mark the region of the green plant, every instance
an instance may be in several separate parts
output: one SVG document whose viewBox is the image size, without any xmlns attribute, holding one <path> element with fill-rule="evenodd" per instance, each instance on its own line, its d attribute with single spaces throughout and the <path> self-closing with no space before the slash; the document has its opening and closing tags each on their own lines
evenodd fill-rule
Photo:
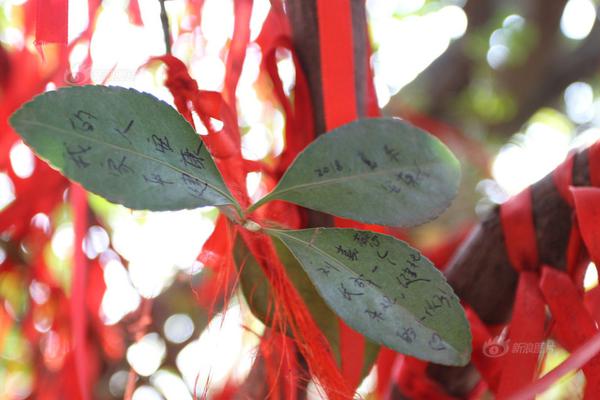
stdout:
<svg viewBox="0 0 600 400">
<path fill-rule="evenodd" d="M 394 237 L 365 230 L 326 228 L 287 230 L 264 221 L 255 221 L 250 217 L 255 209 L 272 200 L 283 200 L 316 210 L 366 223 L 394 226 L 412 226 L 431 220 L 447 208 L 457 191 L 460 172 L 458 162 L 446 147 L 436 138 L 397 119 L 382 118 L 361 120 L 338 128 L 314 141 L 296 158 L 273 191 L 247 209 L 243 209 L 224 181 L 211 155 L 187 121 L 171 107 L 147 94 L 117 87 L 83 86 L 44 93 L 25 105 L 11 117 L 11 124 L 37 154 L 72 180 L 113 202 L 135 209 L 174 210 L 215 205 L 234 223 L 247 230 L 264 232 L 283 244 L 295 258 L 327 305 L 350 326 L 374 341 L 400 352 L 442 364 L 463 365 L 469 361 L 471 340 L 468 324 L 457 298 L 435 266 L 415 249 Z"/>
</svg>

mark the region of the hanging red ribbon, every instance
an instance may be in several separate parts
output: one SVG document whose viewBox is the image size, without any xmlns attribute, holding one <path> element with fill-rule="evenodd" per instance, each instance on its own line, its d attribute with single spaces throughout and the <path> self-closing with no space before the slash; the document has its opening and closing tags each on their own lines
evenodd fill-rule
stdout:
<svg viewBox="0 0 600 400">
<path fill-rule="evenodd" d="M 538 253 L 533 216 L 531 190 L 529 187 L 520 193 L 507 201 L 500 206 L 500 218 L 504 235 L 505 245 L 509 260 L 514 268 L 519 271 L 536 269 L 538 265 Z"/>
<path fill-rule="evenodd" d="M 86 305 L 87 258 L 82 247 L 88 226 L 87 219 L 88 215 L 87 198 L 87 193 L 80 185 L 73 183 L 71 186 L 71 202 L 73 210 L 74 240 L 74 252 L 71 296 L 70 307 L 71 305 L 72 340 L 77 379 L 81 397 L 85 400 L 89 399 L 88 366 L 86 351 L 87 322 Z"/>
<path fill-rule="evenodd" d="M 319 32 L 320 60 L 324 113 L 326 129 L 331 130 L 339 126 L 356 120 L 358 116 L 356 103 L 352 19 L 352 12 L 350 0 L 317 0 L 317 15 Z M 343 375 L 350 385 L 355 388 L 359 385 L 361 376 L 364 357 L 365 345 L 364 337 L 346 325 L 343 321 L 339 319 L 340 333 L 340 345 L 342 356 L 341 366 Z"/>
<path fill-rule="evenodd" d="M 537 371 L 539 351 L 529 351 L 528 346 L 541 346 L 545 338 L 544 322 L 545 318 L 545 307 L 541 293 L 538 287 L 538 277 L 536 273 L 523 270 L 520 274 L 512 320 L 510 326 L 510 339 L 508 353 L 504 356 L 502 374 L 498 391 L 498 398 L 504 398 L 515 391 L 533 380 Z"/>
<path fill-rule="evenodd" d="M 36 44 L 41 45 L 47 43 L 52 43 L 67 44 L 68 34 L 68 0 L 37 0 L 36 7 Z"/>
</svg>

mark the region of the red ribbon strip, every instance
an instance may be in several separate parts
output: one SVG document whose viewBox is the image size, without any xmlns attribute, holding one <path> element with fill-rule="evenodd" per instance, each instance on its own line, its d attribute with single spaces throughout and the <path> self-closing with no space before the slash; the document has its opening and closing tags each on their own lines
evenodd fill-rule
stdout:
<svg viewBox="0 0 600 400">
<path fill-rule="evenodd" d="M 527 188 L 500 206 L 500 219 L 503 230 L 506 249 L 512 266 L 518 271 L 529 270 L 535 270 L 538 266 L 538 256 L 537 243 L 533 218 L 531 189 Z"/>
<path fill-rule="evenodd" d="M 319 33 L 320 61 L 324 112 L 325 122 L 327 130 L 331 130 L 339 126 L 356 120 L 358 116 L 356 105 L 356 99 L 354 73 L 354 59 L 351 4 L 349 0 L 317 0 L 317 14 Z M 352 388 L 356 388 L 360 384 L 365 348 L 365 341 L 364 337 L 349 327 L 340 319 L 339 324 L 342 374 Z"/>
<path fill-rule="evenodd" d="M 519 275 L 519 282 L 517 290 L 512 320 L 510 324 L 510 340 L 507 344 L 508 352 L 503 358 L 502 374 L 497 395 L 499 399 L 504 398 L 533 380 L 537 371 L 539 352 L 535 351 L 529 351 L 529 346 L 541 346 L 545 338 L 544 322 L 545 318 L 545 306 L 542 295 L 538 287 L 538 277 L 535 272 L 521 271 Z"/>
<path fill-rule="evenodd" d="M 37 0 L 36 7 L 36 44 L 41 45 L 47 43 L 52 43 L 67 44 L 68 36 L 68 0 Z"/>
<path fill-rule="evenodd" d="M 574 351 L 597 333 L 596 323 L 584 306 L 582 297 L 569 276 L 565 273 L 549 267 L 544 266 L 540 283 L 540 287 L 556 323 L 555 328 L 556 336 L 564 347 L 569 351 Z M 586 377 L 585 394 L 585 399 L 595 399 L 594 395 L 600 393 L 600 356 L 596 356 L 582 367 L 584 373 Z"/>
<path fill-rule="evenodd" d="M 82 398 L 85 400 L 89 399 L 88 366 L 88 361 L 86 351 L 87 339 L 86 291 L 87 271 L 88 262 L 82 246 L 88 227 L 88 217 L 87 194 L 85 190 L 79 185 L 74 182 L 71 186 L 71 203 L 73 210 L 74 240 L 74 254 L 71 295 L 71 299 L 70 303 L 72 320 L 72 340 L 76 371 L 79 389 Z"/>
</svg>

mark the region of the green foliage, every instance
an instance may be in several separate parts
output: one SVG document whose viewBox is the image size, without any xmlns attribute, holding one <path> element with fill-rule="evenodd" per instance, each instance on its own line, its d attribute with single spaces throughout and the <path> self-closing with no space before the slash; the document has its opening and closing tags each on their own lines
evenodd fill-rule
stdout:
<svg viewBox="0 0 600 400">
<path fill-rule="evenodd" d="M 465 365 L 469 360 L 471 340 L 467 321 L 456 297 L 437 269 L 415 249 L 390 236 L 349 229 L 321 228 L 295 231 L 264 228 L 247 218 L 253 210 L 273 199 L 281 199 L 320 211 L 364 222 L 395 226 L 412 226 L 433 219 L 447 208 L 456 194 L 460 176 L 459 163 L 450 151 L 436 138 L 397 119 L 386 118 L 361 120 L 341 127 L 317 139 L 299 155 L 273 191 L 247 210 L 242 210 L 229 191 L 203 142 L 181 115 L 164 103 L 149 95 L 116 87 L 83 86 L 44 93 L 12 115 L 11 124 L 36 152 L 66 176 L 107 199 L 131 208 L 157 210 L 173 210 L 205 206 L 234 206 L 240 218 L 227 212 L 233 223 L 264 230 L 274 238 L 281 258 L 290 277 L 335 351 L 339 344 L 339 329 L 333 311 L 349 325 L 374 341 L 406 354 L 447 365 Z M 269 318 L 269 285 L 256 261 L 239 238 L 235 250 L 238 266 L 242 266 L 242 288 L 255 314 L 266 322 Z M 378 346 L 369 344 L 367 364 L 372 362 Z"/>
<path fill-rule="evenodd" d="M 279 238 L 297 258 L 323 298 L 348 325 L 373 340 L 399 352 L 445 365 L 465 365 L 469 360 L 471 339 L 468 325 L 458 299 L 441 274 L 429 260 L 407 244 L 393 237 L 368 231 L 338 228 L 317 228 L 301 230 L 266 230 L 269 234 Z"/>
<path fill-rule="evenodd" d="M 435 218 L 447 208 L 456 194 L 460 178 L 459 163 L 449 150 L 437 139 L 421 130 L 399 120 L 390 118 L 364 119 L 345 125 L 317 138 L 294 161 L 273 191 L 258 202 L 256 206 L 275 199 L 286 200 L 316 210 L 367 223 L 394 226 L 414 226 Z"/>
<path fill-rule="evenodd" d="M 104 197 L 111 201 L 135 209 L 162 210 L 174 210 L 213 205 L 237 204 L 225 184 L 210 155 L 193 129 L 172 107 L 150 95 L 118 87 L 85 86 L 67 88 L 42 94 L 13 114 L 10 121 L 15 129 L 38 155 L 73 181 L 79 182 L 88 190 Z"/>
<path fill-rule="evenodd" d="M 299 293 L 316 323 L 329 342 L 332 352 L 339 364 L 341 362 L 340 347 L 340 326 L 335 314 L 322 297 L 318 293 L 309 276 L 298 261 L 286 246 L 277 238 L 273 237 L 278 256 L 286 271 L 287 276 Z M 235 244 L 234 253 L 237 265 L 240 271 L 240 285 L 245 298 L 253 314 L 268 326 L 272 325 L 274 306 L 272 302 L 270 285 L 260 266 L 240 237 L 238 237 Z M 367 375 L 375 361 L 380 346 L 367 340 L 363 369 L 363 377 Z"/>
</svg>

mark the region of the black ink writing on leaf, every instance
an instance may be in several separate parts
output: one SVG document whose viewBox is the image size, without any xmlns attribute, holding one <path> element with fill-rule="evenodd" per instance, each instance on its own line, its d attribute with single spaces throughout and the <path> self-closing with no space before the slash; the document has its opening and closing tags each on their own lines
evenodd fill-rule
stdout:
<svg viewBox="0 0 600 400">
<path fill-rule="evenodd" d="M 436 333 L 434 332 L 431 337 L 428 343 L 431 349 L 436 351 L 440 351 L 446 349 L 446 347 L 440 336 Z"/>
<path fill-rule="evenodd" d="M 343 248 L 340 244 L 336 246 L 337 253 L 342 255 L 352 261 L 357 261 L 358 259 L 358 250 L 356 249 Z"/>
<path fill-rule="evenodd" d="M 403 328 L 396 331 L 396 336 L 408 343 L 413 343 L 416 338 L 416 333 L 414 329 L 412 328 Z"/>
<path fill-rule="evenodd" d="M 347 289 L 342 282 L 339 287 L 338 290 L 342 295 L 345 299 L 351 301 L 354 296 L 361 296 L 365 294 L 362 292 L 352 292 Z"/>
<path fill-rule="evenodd" d="M 397 276 L 396 277 L 397 282 L 404 288 L 408 288 L 411 284 L 418 282 L 430 282 L 430 279 L 418 278 L 413 278 L 409 276 L 406 276 L 405 273 L 402 273 Z"/>
<path fill-rule="evenodd" d="M 367 158 L 365 154 L 362 152 L 358 152 L 358 155 L 363 163 L 371 170 L 375 170 L 378 166 L 377 162 L 371 160 Z"/>
<path fill-rule="evenodd" d="M 165 136 L 160 137 L 155 134 L 153 134 L 149 140 L 148 138 L 148 142 L 151 139 L 156 151 L 162 153 L 164 153 L 168 151 L 173 153 L 173 150 L 169 142 L 169 139 Z"/>
<path fill-rule="evenodd" d="M 197 169 L 201 170 L 205 168 L 204 164 L 205 160 L 198 155 L 201 147 L 195 152 L 190 151 L 188 147 L 184 150 L 180 150 L 181 159 L 186 166 L 190 166 Z"/>
<path fill-rule="evenodd" d="M 130 120 L 127 125 L 124 129 L 116 128 L 113 129 L 122 137 L 126 140 L 127 140 L 130 145 L 131 143 L 131 141 L 127 135 L 128 132 L 131 128 L 133 126 L 134 120 Z"/>
<path fill-rule="evenodd" d="M 382 186 L 387 192 L 395 194 L 398 194 L 402 192 L 402 188 L 390 182 L 385 182 L 387 183 L 382 184 Z"/>
<path fill-rule="evenodd" d="M 78 145 L 76 149 L 71 148 L 67 143 L 63 143 L 67 154 L 70 159 L 74 162 L 77 168 L 86 168 L 90 165 L 89 161 L 84 158 L 84 155 L 93 148 L 90 146 L 86 146 Z"/>
<path fill-rule="evenodd" d="M 388 249 L 387 251 L 386 249 L 385 252 L 378 250 L 377 251 L 377 255 L 381 260 L 385 260 L 392 265 L 396 266 L 397 264 L 393 259 L 392 261 L 391 257 L 388 257 L 389 253 Z"/>
<path fill-rule="evenodd" d="M 399 162 L 401 161 L 399 157 L 400 155 L 399 151 L 387 145 L 384 145 L 384 150 L 386 154 L 392 161 Z"/>
<path fill-rule="evenodd" d="M 430 317 L 434 315 L 435 311 L 444 307 L 451 308 L 450 298 L 445 294 L 433 294 L 428 300 L 427 298 L 424 308 L 425 313 Z"/>
<path fill-rule="evenodd" d="M 333 271 L 340 272 L 339 268 L 338 268 L 335 266 L 326 261 L 325 261 L 323 266 L 317 268 L 317 272 L 318 271 L 327 276 L 329 275 L 329 273 Z"/>
<path fill-rule="evenodd" d="M 371 247 L 379 247 L 380 243 L 379 238 L 376 234 L 373 234 L 369 232 L 363 231 L 359 231 L 354 234 L 353 239 L 356 242 L 362 247 L 369 245 Z"/>
<path fill-rule="evenodd" d="M 422 258 L 421 254 L 417 253 L 412 253 L 411 252 L 410 257 L 413 262 L 417 262 L 421 260 Z"/>
<path fill-rule="evenodd" d="M 69 118 L 72 128 L 77 131 L 84 132 L 94 131 L 94 126 L 93 121 L 97 120 L 97 117 L 90 113 L 86 111 L 82 110 L 78 110 L 76 113 L 72 114 L 70 118 Z"/>
<path fill-rule="evenodd" d="M 381 321 L 386 319 L 383 317 L 383 313 L 375 310 L 371 310 L 367 309 L 364 311 L 372 320 Z"/>
<path fill-rule="evenodd" d="M 107 166 L 111 174 L 115 176 L 121 176 L 127 174 L 135 172 L 131 167 L 126 164 L 127 160 L 127 156 L 123 156 L 119 161 L 115 161 L 114 159 L 110 158 L 107 159 Z"/>
<path fill-rule="evenodd" d="M 339 161 L 340 160 L 333 160 L 327 165 L 321 167 L 314 170 L 315 174 L 319 177 L 322 177 L 327 175 L 333 172 L 338 172 L 343 170 L 343 167 Z"/>
<path fill-rule="evenodd" d="M 364 288 L 366 284 L 376 287 L 380 289 L 382 287 L 371 280 L 365 277 L 364 274 L 360 274 L 359 276 L 353 277 L 348 278 L 353 281 L 354 285 L 359 288 Z"/>
<path fill-rule="evenodd" d="M 143 175 L 145 182 L 159 185 L 163 186 L 166 184 L 172 184 L 175 182 L 169 181 L 165 181 L 159 174 L 155 173 L 151 174 L 150 175 L 150 176 Z"/>
<path fill-rule="evenodd" d="M 193 196 L 198 198 L 202 198 L 202 196 L 207 187 L 207 184 L 187 174 L 182 173 L 181 178 L 182 176 L 182 181 L 185 185 L 189 193 Z"/>
<path fill-rule="evenodd" d="M 379 266 L 377 265 L 375 265 L 371 270 L 372 273 L 374 273 L 378 270 Z"/>
<path fill-rule="evenodd" d="M 417 183 L 417 179 L 414 174 L 413 174 L 409 172 L 401 172 L 396 175 L 397 180 L 402 182 L 406 185 L 412 187 L 416 187 L 418 182 Z"/>
</svg>

